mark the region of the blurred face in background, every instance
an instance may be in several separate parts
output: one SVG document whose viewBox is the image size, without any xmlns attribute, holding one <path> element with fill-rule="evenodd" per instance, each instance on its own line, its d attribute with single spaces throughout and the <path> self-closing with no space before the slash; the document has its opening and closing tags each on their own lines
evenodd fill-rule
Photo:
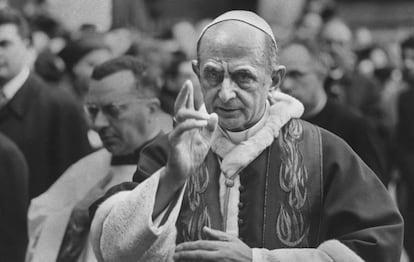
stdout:
<svg viewBox="0 0 414 262">
<path fill-rule="evenodd" d="M 132 153 L 139 147 L 146 142 L 149 135 L 147 123 L 151 121 L 151 103 L 155 98 L 148 98 L 140 97 L 136 88 L 135 77 L 131 71 L 126 70 L 114 73 L 100 80 L 92 80 L 89 91 L 86 97 L 86 108 L 92 123 L 93 130 L 97 131 L 106 149 L 115 155 L 123 155 Z"/>
<path fill-rule="evenodd" d="M 348 70 L 352 70 L 355 64 L 356 57 L 352 50 L 352 33 L 346 24 L 339 20 L 332 20 L 325 25 L 322 29 L 321 34 L 321 47 L 325 52 L 331 56 L 332 61 L 330 67 L 334 69 L 337 68 Z"/>
<path fill-rule="evenodd" d="M 97 49 L 93 50 L 80 59 L 74 66 L 72 70 L 74 74 L 75 78 L 75 83 L 78 94 L 83 95 L 87 93 L 90 79 L 92 72 L 94 67 L 112 58 L 112 54 L 109 49 L 101 48 L 103 49 Z"/>
<path fill-rule="evenodd" d="M 177 69 L 177 74 L 174 78 L 168 79 L 168 84 L 167 86 L 169 90 L 178 93 L 181 89 L 183 85 L 186 80 L 191 80 L 194 86 L 195 85 L 199 85 L 199 82 L 193 70 L 192 71 L 191 61 L 187 60 L 189 61 L 184 61 L 178 64 Z"/>
<path fill-rule="evenodd" d="M 18 27 L 13 24 L 4 24 L 0 26 L 0 85 L 5 83 L 14 77 L 22 70 L 24 66 L 27 62 L 28 52 L 28 40 L 21 37 L 18 31 Z"/>
<path fill-rule="evenodd" d="M 321 28 L 323 21 L 321 17 L 318 14 L 314 13 L 308 13 L 303 17 L 302 22 L 298 27 L 296 31 L 296 36 L 301 39 L 315 40 Z"/>
<path fill-rule="evenodd" d="M 402 67 L 404 80 L 410 83 L 413 83 L 414 85 L 414 47 L 412 48 L 406 48 L 402 50 L 402 56 L 403 62 L 402 60 L 403 69 Z"/>
<path fill-rule="evenodd" d="M 321 34 L 321 38 L 323 46 L 327 51 L 333 52 L 335 48 L 343 48 L 350 49 L 352 42 L 352 33 L 348 27 L 341 21 L 334 20 L 327 23 L 323 28 Z"/>
<path fill-rule="evenodd" d="M 281 91 L 294 97 L 302 102 L 305 108 L 305 114 L 313 109 L 319 102 L 319 100 L 323 91 L 323 77 L 317 64 L 304 46 L 297 44 L 292 44 L 281 50 L 279 57 L 281 64 L 286 65 L 286 72 L 284 80 L 281 86 Z"/>
</svg>

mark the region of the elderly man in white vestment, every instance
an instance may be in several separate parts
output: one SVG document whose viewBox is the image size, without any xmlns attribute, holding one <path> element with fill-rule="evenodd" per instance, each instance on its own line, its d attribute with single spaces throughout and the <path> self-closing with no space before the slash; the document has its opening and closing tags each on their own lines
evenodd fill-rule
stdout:
<svg viewBox="0 0 414 262">
<path fill-rule="evenodd" d="M 303 105 L 295 99 L 277 91 L 284 76 L 285 67 L 278 64 L 276 42 L 269 25 L 256 14 L 245 11 L 231 11 L 218 17 L 201 32 L 197 47 L 197 59 L 192 66 L 200 81 L 201 91 L 186 82 L 175 103 L 175 127 L 169 134 L 169 157 L 162 167 L 144 182 L 136 184 L 134 189 L 109 195 L 98 206 L 91 225 L 92 245 L 99 261 L 112 262 L 163 261 L 286 262 L 301 261 L 324 262 L 398 261 L 401 252 L 402 232 L 402 219 L 395 204 L 372 170 L 357 156 L 343 140 L 323 129 L 298 119 L 303 112 Z"/>
</svg>

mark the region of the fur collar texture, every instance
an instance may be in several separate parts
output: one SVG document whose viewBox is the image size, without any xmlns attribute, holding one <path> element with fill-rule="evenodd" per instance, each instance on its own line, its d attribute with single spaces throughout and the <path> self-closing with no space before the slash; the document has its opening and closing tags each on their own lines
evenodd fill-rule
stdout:
<svg viewBox="0 0 414 262">
<path fill-rule="evenodd" d="M 265 124 L 262 129 L 252 136 L 239 144 L 233 144 L 230 140 L 220 128 L 217 128 L 213 136 L 212 150 L 222 158 L 221 169 L 224 174 L 227 178 L 232 178 L 240 171 L 255 159 L 269 146 L 273 143 L 274 139 L 278 137 L 281 128 L 292 118 L 299 118 L 303 114 L 304 108 L 302 104 L 297 99 L 276 90 L 269 98 L 270 106 L 268 117 Z"/>
</svg>

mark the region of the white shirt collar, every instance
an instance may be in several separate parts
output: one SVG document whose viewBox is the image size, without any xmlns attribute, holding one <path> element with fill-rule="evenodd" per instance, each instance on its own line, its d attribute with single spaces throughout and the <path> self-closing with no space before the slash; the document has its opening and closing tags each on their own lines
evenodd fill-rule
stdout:
<svg viewBox="0 0 414 262">
<path fill-rule="evenodd" d="M 24 67 L 15 77 L 10 80 L 3 86 L 2 90 L 4 94 L 8 100 L 11 100 L 20 89 L 28 78 L 30 73 L 30 71 L 29 67 Z"/>
</svg>

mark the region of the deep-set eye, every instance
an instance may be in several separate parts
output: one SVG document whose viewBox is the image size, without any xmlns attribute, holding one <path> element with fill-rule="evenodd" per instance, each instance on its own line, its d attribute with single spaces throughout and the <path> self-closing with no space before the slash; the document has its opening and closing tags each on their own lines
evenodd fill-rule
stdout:
<svg viewBox="0 0 414 262">
<path fill-rule="evenodd" d="M 121 110 L 122 105 L 109 104 L 102 107 L 102 111 L 107 115 L 113 118 L 118 118 L 121 113 L 122 109 Z"/>
<path fill-rule="evenodd" d="M 212 68 L 207 68 L 204 72 L 204 78 L 211 86 L 215 86 L 219 84 L 223 81 L 223 75 L 224 75 L 222 71 Z"/>
<path fill-rule="evenodd" d="M 86 105 L 85 108 L 88 114 L 91 118 L 96 118 L 97 114 L 98 114 L 99 108 L 95 105 Z"/>
<path fill-rule="evenodd" d="M 253 82 L 256 79 L 254 75 L 251 73 L 247 71 L 238 71 L 233 74 L 233 78 L 237 83 L 241 85 L 245 84 L 249 84 Z"/>
</svg>

